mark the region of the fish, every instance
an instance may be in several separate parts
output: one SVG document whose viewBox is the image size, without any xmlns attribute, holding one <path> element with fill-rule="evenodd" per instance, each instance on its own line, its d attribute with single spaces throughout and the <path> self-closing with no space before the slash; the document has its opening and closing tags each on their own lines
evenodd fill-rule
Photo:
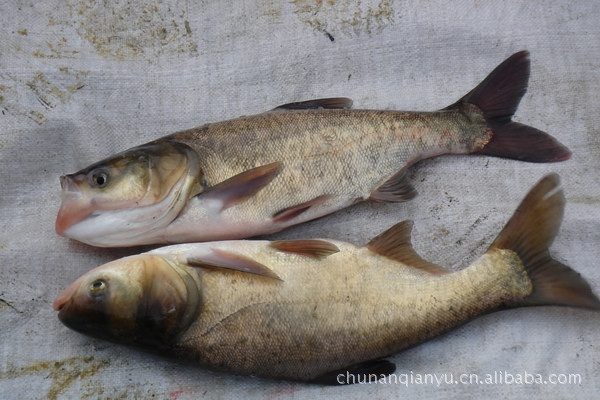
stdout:
<svg viewBox="0 0 600 400">
<path fill-rule="evenodd" d="M 475 88 L 452 105 L 434 112 L 417 112 L 351 109 L 352 101 L 346 98 L 327 98 L 287 104 L 261 114 L 208 124 L 173 134 L 115 155 L 72 174 L 61 176 L 61 204 L 55 224 L 57 234 L 99 247 L 117 247 L 240 239 L 277 232 L 291 226 L 321 217 L 362 201 L 405 202 L 417 195 L 406 170 L 420 160 L 447 154 L 468 154 L 496 156 L 531 162 L 555 162 L 570 159 L 570 151 L 550 135 L 532 127 L 511 120 L 527 88 L 530 71 L 529 52 L 521 51 L 508 58 Z"/>
<path fill-rule="evenodd" d="M 411 245 L 412 222 L 405 221 L 395 225 L 362 246 L 326 239 L 267 241 L 241 240 L 173 245 L 116 260 L 87 272 L 66 288 L 54 301 L 53 306 L 64 325 L 83 334 L 158 352 L 171 357 L 229 373 L 337 385 L 374 376 L 379 379 L 393 373 L 395 366 L 387 357 L 439 335 L 484 314 L 516 307 L 554 305 L 600 310 L 600 301 L 582 276 L 550 256 L 549 249 L 561 225 L 565 200 L 558 175 L 552 174 L 542 179 L 529 193 L 486 252 L 466 268 L 454 272 L 422 258 Z"/>
</svg>

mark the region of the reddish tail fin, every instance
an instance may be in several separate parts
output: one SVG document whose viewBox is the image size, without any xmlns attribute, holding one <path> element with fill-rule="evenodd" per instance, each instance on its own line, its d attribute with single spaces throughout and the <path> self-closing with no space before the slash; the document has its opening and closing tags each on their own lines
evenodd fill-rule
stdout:
<svg viewBox="0 0 600 400">
<path fill-rule="evenodd" d="M 514 54 L 497 67 L 476 87 L 457 102 L 446 109 L 462 109 L 465 103 L 475 105 L 480 109 L 493 133 L 491 140 L 481 149 L 474 153 L 533 162 L 554 162 L 568 160 L 571 155 L 570 150 L 548 134 L 530 126 L 511 121 L 512 116 L 516 111 L 520 101 L 527 89 L 530 72 L 530 65 L 529 54 L 526 50 Z"/>
<path fill-rule="evenodd" d="M 600 301 L 592 291 L 588 283 L 575 271 L 551 257 L 548 249 L 558 232 L 562 219 L 565 201 L 564 195 L 560 187 L 559 175 L 551 174 L 542 179 L 527 195 L 505 227 L 489 248 L 513 250 L 519 256 L 532 283 L 533 289 L 529 296 L 514 305 L 521 306 L 546 305 L 558 305 L 593 309 L 600 310 Z"/>
</svg>

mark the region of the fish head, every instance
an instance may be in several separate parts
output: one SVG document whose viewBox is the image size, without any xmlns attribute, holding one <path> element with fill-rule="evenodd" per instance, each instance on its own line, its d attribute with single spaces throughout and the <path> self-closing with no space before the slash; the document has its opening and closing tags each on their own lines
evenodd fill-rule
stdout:
<svg viewBox="0 0 600 400">
<path fill-rule="evenodd" d="M 87 335 L 120 343 L 166 347 L 194 321 L 199 308 L 199 295 L 197 283 L 185 270 L 172 261 L 159 255 L 142 254 L 117 260 L 91 270 L 76 280 L 61 293 L 53 303 L 53 307 L 58 313 L 58 317 L 63 324 L 76 331 Z"/>
<path fill-rule="evenodd" d="M 96 163 L 73 174 L 61 176 L 60 180 L 62 189 L 61 206 L 57 216 L 55 227 L 58 234 L 90 244 L 103 247 L 135 245 L 137 240 L 141 243 L 148 240 L 148 236 L 155 234 L 175 219 L 190 197 L 198 193 L 200 188 L 201 174 L 197 153 L 184 144 L 167 140 L 161 140 L 131 149 Z"/>
</svg>

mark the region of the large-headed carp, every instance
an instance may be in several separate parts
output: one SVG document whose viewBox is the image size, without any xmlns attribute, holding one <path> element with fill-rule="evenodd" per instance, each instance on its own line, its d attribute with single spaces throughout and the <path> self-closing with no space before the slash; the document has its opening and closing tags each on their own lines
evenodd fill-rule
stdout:
<svg viewBox="0 0 600 400">
<path fill-rule="evenodd" d="M 118 260 L 92 270 L 75 281 L 53 302 L 62 323 L 76 331 L 119 342 L 153 347 L 177 357 L 187 358 L 206 366 L 239 374 L 330 383 L 348 383 L 365 375 L 379 378 L 394 371 L 394 365 L 383 358 L 447 331 L 476 317 L 493 311 L 522 306 L 555 305 L 600 309 L 600 302 L 584 279 L 570 268 L 551 258 L 548 249 L 558 231 L 563 214 L 564 198 L 557 175 L 550 175 L 538 183 L 522 202 L 519 208 L 485 254 L 465 269 L 453 273 L 420 257 L 413 249 L 410 242 L 411 222 L 402 222 L 375 238 L 365 247 L 329 240 L 260 241 L 232 241 L 175 245 Z"/>
<path fill-rule="evenodd" d="M 235 239 L 270 233 L 322 216 L 367 199 L 386 202 L 403 202 L 416 194 L 406 175 L 407 168 L 420 160 L 445 154 L 481 154 L 535 162 L 553 162 L 570 158 L 570 151 L 546 133 L 510 120 L 527 88 L 530 69 L 529 54 L 524 51 L 513 55 L 499 66 L 478 86 L 457 102 L 439 111 L 419 112 L 360 110 L 351 109 L 351 100 L 343 98 L 322 99 L 284 105 L 266 113 L 210 124 L 177 133 L 123 152 L 70 175 L 61 177 L 62 203 L 56 222 L 56 230 L 59 234 L 96 246 L 129 246 L 156 243 L 171 243 Z"/>
</svg>

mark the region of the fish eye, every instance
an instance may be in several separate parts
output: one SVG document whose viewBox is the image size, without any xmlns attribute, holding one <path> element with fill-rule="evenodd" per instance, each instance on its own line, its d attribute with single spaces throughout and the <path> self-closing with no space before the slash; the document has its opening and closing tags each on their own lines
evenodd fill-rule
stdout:
<svg viewBox="0 0 600 400">
<path fill-rule="evenodd" d="M 89 177 L 90 185 L 94 187 L 101 188 L 105 187 L 108 183 L 108 179 L 109 179 L 108 173 L 104 170 L 94 170 L 96 171 L 92 171 Z"/>
<path fill-rule="evenodd" d="M 101 279 L 98 279 L 91 283 L 89 289 L 91 295 L 95 297 L 100 295 L 103 294 L 107 287 L 107 285 L 105 281 Z"/>
</svg>

